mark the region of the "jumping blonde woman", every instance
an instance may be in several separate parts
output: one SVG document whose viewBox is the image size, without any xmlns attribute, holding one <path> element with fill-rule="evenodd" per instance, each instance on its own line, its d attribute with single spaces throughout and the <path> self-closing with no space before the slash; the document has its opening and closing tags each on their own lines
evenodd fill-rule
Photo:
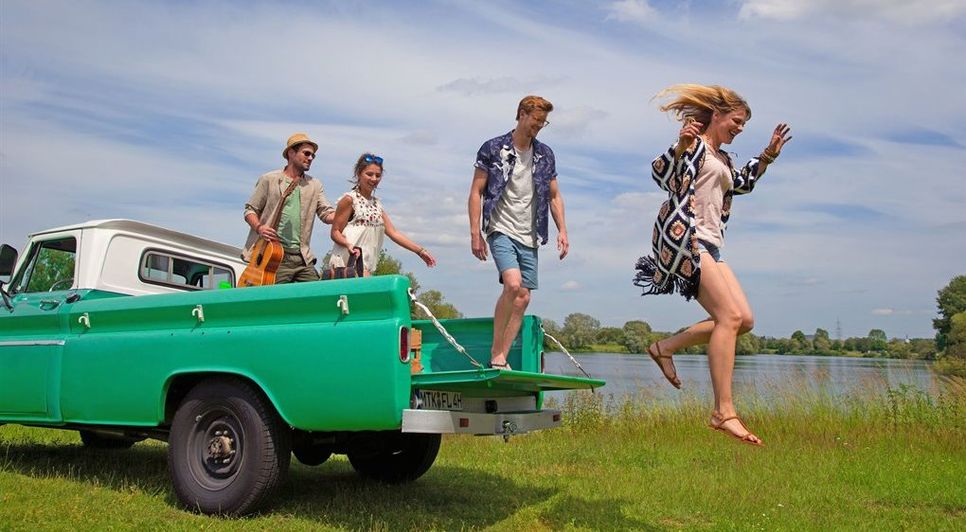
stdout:
<svg viewBox="0 0 966 532">
<path fill-rule="evenodd" d="M 731 89 L 713 85 L 681 84 L 669 87 L 656 95 L 667 102 L 659 108 L 663 112 L 671 112 L 682 124 L 676 143 L 652 162 L 652 178 L 670 196 L 660 207 L 652 238 L 653 254 L 639 259 L 634 284 L 643 288 L 643 295 L 677 293 L 689 300 L 695 297 L 710 316 L 680 333 L 651 344 L 647 351 L 669 382 L 677 388 L 681 387 L 672 358 L 672 353 L 693 345 L 708 344 L 708 359 L 714 396 L 714 409 L 709 420 L 710 426 L 749 444 L 763 445 L 762 440 L 748 429 L 737 414 L 732 395 L 732 383 L 737 337 L 753 328 L 753 313 L 738 279 L 724 260 L 721 252 L 726 223 L 729 219 L 733 195 L 749 193 L 791 137 L 789 125 L 779 123 L 764 150 L 740 169 L 735 168 L 728 154 L 720 148 L 732 142 L 752 116 L 746 101 Z"/>
</svg>

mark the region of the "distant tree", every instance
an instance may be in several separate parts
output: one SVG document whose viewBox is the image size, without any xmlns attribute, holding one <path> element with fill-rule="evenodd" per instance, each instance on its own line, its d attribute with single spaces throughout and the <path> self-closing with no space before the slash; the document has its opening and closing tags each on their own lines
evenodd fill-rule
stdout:
<svg viewBox="0 0 966 532">
<path fill-rule="evenodd" d="M 870 346 L 871 342 L 868 337 L 858 337 L 849 339 L 853 341 L 854 350 L 862 353 L 866 353 L 870 351 Z"/>
<path fill-rule="evenodd" d="M 813 347 L 815 352 L 821 354 L 829 354 L 832 350 L 832 343 L 829 337 L 829 333 L 825 330 L 821 328 L 817 328 L 813 340 Z"/>
<path fill-rule="evenodd" d="M 654 341 L 652 338 L 652 329 L 648 323 L 640 320 L 633 320 L 625 323 L 622 328 L 622 339 L 620 343 L 631 353 L 645 353 L 648 346 Z"/>
<path fill-rule="evenodd" d="M 889 357 L 900 359 L 906 359 L 910 358 L 912 353 L 910 344 L 906 341 L 902 339 L 895 338 L 887 343 L 885 350 Z"/>
<path fill-rule="evenodd" d="M 808 352 L 812 350 L 811 342 L 807 339 L 801 330 L 796 330 L 791 336 L 791 347 L 793 353 L 799 353 Z"/>
<path fill-rule="evenodd" d="M 428 307 L 433 314 L 438 319 L 445 319 L 462 318 L 463 314 L 457 310 L 455 306 L 450 303 L 446 302 L 441 292 L 437 290 L 429 290 L 417 296 L 417 300 Z"/>
<path fill-rule="evenodd" d="M 616 327 L 602 327 L 598 330 L 595 344 L 596 343 L 603 344 L 620 344 L 623 339 L 623 329 Z"/>
<path fill-rule="evenodd" d="M 966 310 L 966 275 L 960 275 L 953 278 L 946 287 L 938 291 L 937 304 L 939 312 L 939 317 L 933 320 L 933 326 L 937 332 L 936 337 L 937 349 L 944 350 L 947 344 L 947 336 L 950 332 L 951 326 L 951 317 Z"/>
<path fill-rule="evenodd" d="M 869 351 L 882 352 L 886 350 L 888 339 L 886 333 L 880 329 L 871 329 L 867 337 L 869 341 Z"/>
<path fill-rule="evenodd" d="M 383 249 L 380 252 L 380 256 L 375 269 L 371 271 L 373 276 L 396 274 L 405 275 L 410 279 L 411 287 L 414 293 L 418 294 L 420 286 L 414 275 L 410 272 L 402 272 L 402 265 L 400 261 L 392 256 Z"/>
<path fill-rule="evenodd" d="M 542 319 L 542 324 L 544 331 L 551 336 L 564 343 L 560 326 L 554 321 L 550 319 Z M 546 336 L 544 338 L 544 349 L 548 351 L 558 351 L 560 347 Z"/>
<path fill-rule="evenodd" d="M 936 343 L 933 338 L 916 338 L 909 341 L 910 349 L 910 355 L 912 358 L 923 359 L 927 359 L 931 360 L 936 358 L 937 350 Z"/>
<path fill-rule="evenodd" d="M 586 314 L 578 313 L 572 313 L 565 318 L 563 328 L 563 341 L 567 347 L 575 349 L 589 347 L 597 337 L 597 332 L 600 327 L 600 322 L 596 319 Z"/>
<path fill-rule="evenodd" d="M 960 359 L 966 359 L 966 310 L 953 315 L 950 319 L 950 329 L 947 335 L 946 343 L 945 356 Z"/>
<path fill-rule="evenodd" d="M 761 352 L 761 346 L 758 337 L 751 333 L 746 333 L 739 336 L 736 345 L 736 355 L 753 355 Z"/>
</svg>

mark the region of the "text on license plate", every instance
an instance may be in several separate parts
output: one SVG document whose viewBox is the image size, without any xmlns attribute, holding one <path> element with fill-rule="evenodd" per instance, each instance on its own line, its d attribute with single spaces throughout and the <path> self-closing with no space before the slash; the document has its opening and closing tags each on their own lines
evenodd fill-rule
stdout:
<svg viewBox="0 0 966 532">
<path fill-rule="evenodd" d="M 454 410 L 459 411 L 463 410 L 462 396 L 461 392 L 424 390 L 419 391 L 421 397 L 423 409 L 434 410 Z"/>
</svg>

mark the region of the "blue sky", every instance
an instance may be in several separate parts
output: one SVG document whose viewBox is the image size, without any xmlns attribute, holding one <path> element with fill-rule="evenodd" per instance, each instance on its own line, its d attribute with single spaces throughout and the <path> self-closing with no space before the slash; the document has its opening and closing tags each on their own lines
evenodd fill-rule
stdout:
<svg viewBox="0 0 966 532">
<path fill-rule="evenodd" d="M 529 311 L 560 322 L 571 311 L 591 314 L 609 326 L 643 318 L 659 330 L 673 330 L 704 317 L 698 305 L 670 295 L 642 298 L 631 282 L 635 260 L 649 248 L 650 227 L 663 196 L 648 176 L 649 161 L 673 142 L 677 127 L 650 99 L 661 88 L 679 82 L 718 83 L 734 88 L 750 102 L 754 117 L 729 149 L 743 160 L 761 150 L 776 122 L 789 122 L 795 137 L 753 194 L 736 199 L 723 253 L 740 278 L 756 313 L 756 334 L 781 336 L 842 325 L 843 336 L 859 336 L 877 327 L 896 337 L 932 336 L 936 291 L 966 269 L 966 140 L 966 71 L 957 66 L 966 53 L 966 1 L 734 0 L 719 2 L 589 1 L 548 2 L 1 2 L 0 7 L 0 240 L 21 246 L 29 231 L 92 219 L 133 218 L 241 246 L 247 232 L 241 211 L 258 175 L 281 166 L 280 147 L 291 132 L 307 131 L 321 146 L 312 170 L 333 200 L 347 189 L 353 161 L 364 150 L 385 156 L 387 174 L 378 192 L 397 227 L 434 252 L 440 264 L 433 270 L 389 242 L 386 247 L 428 288 L 436 288 L 468 316 L 490 315 L 499 290 L 492 262 L 480 263 L 470 255 L 466 203 L 474 156 L 482 141 L 512 129 L 516 103 L 528 93 L 544 95 L 557 106 L 540 138 L 555 150 L 571 240 L 571 256 L 558 262 L 551 247 L 543 247 L 540 286 Z M 321 255 L 331 246 L 326 227 L 317 225 L 313 248 Z"/>
</svg>

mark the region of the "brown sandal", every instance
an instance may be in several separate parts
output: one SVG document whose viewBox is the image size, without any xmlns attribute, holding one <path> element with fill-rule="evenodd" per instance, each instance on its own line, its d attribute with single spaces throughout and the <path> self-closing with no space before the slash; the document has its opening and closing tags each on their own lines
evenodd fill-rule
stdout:
<svg viewBox="0 0 966 532">
<path fill-rule="evenodd" d="M 764 446 L 764 443 L 754 434 L 748 430 L 746 425 L 737 415 L 721 418 L 717 412 L 713 412 L 709 423 L 709 427 L 715 430 L 723 432 L 735 438 L 744 443 L 757 446 Z M 742 435 L 738 435 L 723 427 L 724 423 L 731 420 L 737 420 L 746 432 Z"/>
<path fill-rule="evenodd" d="M 678 389 L 682 387 L 680 379 L 677 376 L 676 369 L 673 363 L 672 355 L 666 355 L 662 353 L 658 341 L 653 344 L 657 350 L 657 354 L 654 354 L 648 346 L 647 351 L 649 355 L 659 367 L 662 373 L 668 381 L 673 386 Z M 661 363 L 659 359 L 667 359 L 669 363 L 670 374 L 665 370 L 665 366 Z"/>
</svg>

